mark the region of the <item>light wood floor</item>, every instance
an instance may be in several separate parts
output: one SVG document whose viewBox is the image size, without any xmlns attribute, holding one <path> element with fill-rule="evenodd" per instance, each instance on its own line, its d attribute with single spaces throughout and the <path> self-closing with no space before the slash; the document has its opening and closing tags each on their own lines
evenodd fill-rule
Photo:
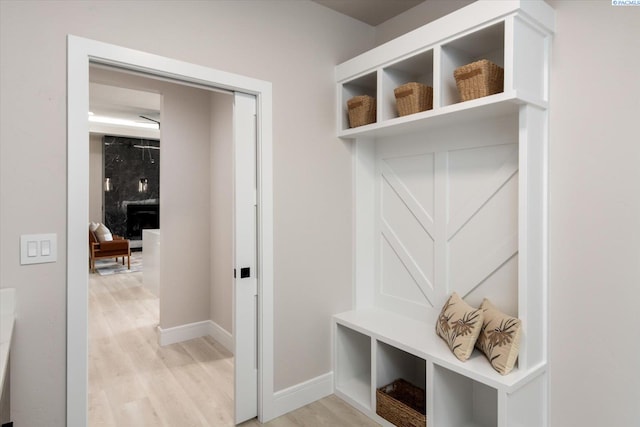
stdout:
<svg viewBox="0 0 640 427">
<path fill-rule="evenodd" d="M 90 275 L 89 288 L 89 427 L 108 426 L 118 427 L 159 426 L 175 427 L 198 426 L 233 426 L 233 357 L 229 352 L 211 338 L 207 337 L 163 347 L 157 344 L 156 328 L 158 321 L 159 300 L 142 287 L 142 272 L 108 276 Z M 265 424 L 272 427 L 359 426 L 377 426 L 377 424 L 335 396 L 330 396 Z M 242 427 L 262 426 L 256 419 L 242 424 Z"/>
</svg>

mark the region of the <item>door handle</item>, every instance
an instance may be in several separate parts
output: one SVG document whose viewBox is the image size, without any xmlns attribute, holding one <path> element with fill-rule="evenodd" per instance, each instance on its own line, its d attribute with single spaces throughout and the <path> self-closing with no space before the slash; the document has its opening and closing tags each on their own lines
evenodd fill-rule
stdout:
<svg viewBox="0 0 640 427">
<path fill-rule="evenodd" d="M 250 277 L 250 267 L 244 267 L 240 269 L 240 278 L 246 278 Z M 234 269 L 234 278 L 236 278 L 236 269 Z"/>
</svg>

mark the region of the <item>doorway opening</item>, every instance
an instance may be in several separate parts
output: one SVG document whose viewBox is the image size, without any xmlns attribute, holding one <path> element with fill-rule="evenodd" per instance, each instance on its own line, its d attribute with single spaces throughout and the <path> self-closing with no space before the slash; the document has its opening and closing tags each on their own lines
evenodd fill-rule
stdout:
<svg viewBox="0 0 640 427">
<path fill-rule="evenodd" d="M 88 127 L 87 123 L 89 75 L 89 63 L 96 63 L 145 74 L 157 78 L 180 82 L 184 86 L 196 85 L 250 94 L 255 100 L 255 135 L 257 139 L 255 170 L 256 191 L 255 216 L 259 257 L 252 269 L 261 273 L 256 279 L 256 285 L 259 290 L 256 302 L 259 315 L 257 322 L 258 347 L 256 364 L 259 368 L 257 412 L 260 419 L 269 419 L 273 401 L 273 326 L 272 322 L 273 296 L 271 131 L 271 84 L 260 81 L 128 49 L 76 37 L 69 35 L 68 48 L 68 222 L 67 251 L 68 289 L 67 356 L 67 424 L 71 426 L 82 426 L 86 424 L 87 416 L 87 278 L 86 262 L 88 255 L 86 240 L 86 227 L 88 215 Z M 239 271 L 244 265 L 234 265 Z"/>
<path fill-rule="evenodd" d="M 107 67 L 90 65 L 91 118 L 120 115 L 134 122 L 136 118 L 154 116 L 162 127 L 162 144 L 137 140 L 129 134 L 130 129 L 108 129 L 122 137 L 109 136 L 104 139 L 104 164 L 113 188 L 105 194 L 105 225 L 130 243 L 132 250 L 142 251 L 141 272 L 131 275 L 90 280 L 90 322 L 89 357 L 90 421 L 110 418 L 122 425 L 132 423 L 132 412 L 151 423 L 160 415 L 167 424 L 203 422 L 212 425 L 231 425 L 232 420 L 239 422 L 257 416 L 257 380 L 244 375 L 255 371 L 255 363 L 248 363 L 234 376 L 234 367 L 257 352 L 255 331 L 245 332 L 239 325 L 255 325 L 255 303 L 251 294 L 241 303 L 243 317 L 234 315 L 234 294 L 237 301 L 250 286 L 243 281 L 234 292 L 233 262 L 235 249 L 240 252 L 243 243 L 233 231 L 234 221 L 242 232 L 242 240 L 249 229 L 249 253 L 256 254 L 254 203 L 233 203 L 243 197 L 239 188 L 247 183 L 252 197 L 255 191 L 255 132 L 244 133 L 255 123 L 255 111 L 241 108 L 245 100 L 255 105 L 255 97 L 160 80 Z M 163 218 L 152 230 L 129 230 L 141 218 Z M 97 85 L 109 86 L 113 99 L 95 99 L 93 88 Z M 154 95 L 157 110 L 135 108 Z M 121 352 L 116 362 L 106 353 L 109 343 Z M 176 397 L 172 411 L 163 404 L 173 393 Z M 234 405 L 234 390 L 239 389 L 241 400 Z M 130 95 L 133 99 L 114 99 L 116 94 Z M 113 311 L 129 322 L 113 319 Z M 157 328 L 160 335 L 156 341 L 150 340 Z M 131 316 L 127 309 L 138 310 L 139 316 Z M 145 177 L 147 188 L 142 187 L 140 175 Z M 159 136 L 160 128 L 146 136 Z M 254 306 L 253 312 L 244 312 L 246 306 Z M 109 371 L 120 372 L 115 377 L 104 373 Z M 124 382 L 129 393 L 120 391 Z M 162 216 L 153 216 L 161 207 Z M 176 354 L 180 354 L 180 363 L 175 363 Z M 243 124 L 234 132 L 235 123 Z M 238 353 L 237 363 L 231 355 Z M 247 265 L 255 266 L 252 258 Z"/>
</svg>

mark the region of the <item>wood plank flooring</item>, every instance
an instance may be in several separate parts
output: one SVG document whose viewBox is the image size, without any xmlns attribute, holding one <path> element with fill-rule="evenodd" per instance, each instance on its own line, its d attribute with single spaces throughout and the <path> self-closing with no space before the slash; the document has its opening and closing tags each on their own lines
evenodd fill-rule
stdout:
<svg viewBox="0 0 640 427">
<path fill-rule="evenodd" d="M 104 276 L 90 274 L 89 289 L 89 427 L 165 426 L 169 427 L 206 426 L 233 426 L 233 356 L 209 336 L 163 347 L 158 346 L 156 332 L 159 306 L 158 299 L 142 286 L 142 272 Z M 377 424 L 335 396 L 330 396 L 265 424 L 252 419 L 240 426 L 245 427 L 264 425 L 272 427 L 377 426 Z"/>
</svg>

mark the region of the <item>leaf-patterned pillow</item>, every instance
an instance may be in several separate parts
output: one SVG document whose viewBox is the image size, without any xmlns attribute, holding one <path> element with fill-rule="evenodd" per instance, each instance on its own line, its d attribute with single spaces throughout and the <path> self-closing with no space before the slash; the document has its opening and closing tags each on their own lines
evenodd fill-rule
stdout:
<svg viewBox="0 0 640 427">
<path fill-rule="evenodd" d="M 460 298 L 458 294 L 454 292 L 446 302 L 436 322 L 436 332 L 448 345 L 451 350 L 458 359 L 462 361 L 466 361 L 472 353 L 477 339 L 483 324 L 483 313 L 481 309 L 476 309 L 470 306 Z"/>
<path fill-rule="evenodd" d="M 484 319 L 482 330 L 478 339 L 476 345 L 486 356 L 496 371 L 503 375 L 508 374 L 514 367 L 518 356 L 521 331 L 521 320 L 507 315 L 499 311 L 486 297 L 480 307 L 483 311 Z"/>
</svg>

